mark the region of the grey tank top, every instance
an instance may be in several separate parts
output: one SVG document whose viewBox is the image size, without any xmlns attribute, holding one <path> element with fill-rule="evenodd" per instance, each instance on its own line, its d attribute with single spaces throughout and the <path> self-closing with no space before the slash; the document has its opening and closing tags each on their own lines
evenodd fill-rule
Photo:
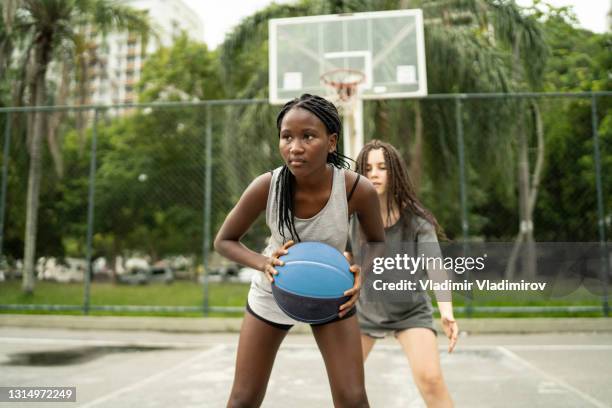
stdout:
<svg viewBox="0 0 612 408">
<path fill-rule="evenodd" d="M 331 166 L 333 173 L 333 181 L 331 194 L 325 206 L 313 217 L 306 219 L 295 217 L 294 221 L 296 230 L 302 242 L 313 241 L 323 242 L 332 246 L 341 252 L 345 250 L 349 232 L 348 217 L 348 209 L 344 170 Z M 249 304 L 256 313 L 269 320 L 275 322 L 292 324 L 290 322 L 278 315 L 275 305 L 269 303 L 274 301 L 271 294 L 271 286 L 263 273 L 257 273 L 252 277 L 251 292 L 249 296 Z M 279 204 L 276 199 L 276 183 L 280 174 L 281 168 L 273 170 L 266 208 L 266 223 L 271 232 L 270 242 L 262 253 L 269 256 L 291 238 L 289 231 L 285 228 L 286 240 L 281 236 L 278 222 Z M 284 317 L 288 317 L 278 309 Z M 267 307 L 263 304 L 268 303 Z"/>
</svg>

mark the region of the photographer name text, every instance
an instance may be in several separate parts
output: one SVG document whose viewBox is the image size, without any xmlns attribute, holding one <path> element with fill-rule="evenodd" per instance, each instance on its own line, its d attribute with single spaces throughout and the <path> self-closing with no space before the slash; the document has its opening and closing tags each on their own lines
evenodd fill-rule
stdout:
<svg viewBox="0 0 612 408">
<path fill-rule="evenodd" d="M 393 282 L 387 282 L 381 279 L 372 281 L 372 288 L 377 291 L 413 291 L 422 290 L 445 291 L 467 291 L 475 289 L 491 291 L 543 291 L 546 287 L 547 283 L 543 282 L 530 282 L 523 280 L 516 282 L 512 282 L 508 280 L 492 281 L 487 279 L 481 280 L 456 282 L 451 280 L 445 280 L 440 282 L 436 282 L 431 280 L 420 280 L 416 281 L 406 280 L 401 280 Z"/>
</svg>

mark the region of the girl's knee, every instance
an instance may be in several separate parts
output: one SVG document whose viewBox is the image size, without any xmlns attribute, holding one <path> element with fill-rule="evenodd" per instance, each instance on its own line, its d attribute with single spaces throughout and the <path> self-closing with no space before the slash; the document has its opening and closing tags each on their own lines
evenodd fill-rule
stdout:
<svg viewBox="0 0 612 408">
<path fill-rule="evenodd" d="M 369 407 L 369 405 L 366 393 L 364 389 L 355 388 L 344 390 L 338 393 L 334 399 L 335 406 L 342 407 L 357 407 L 364 408 Z"/>
<path fill-rule="evenodd" d="M 441 373 L 424 373 L 417 375 L 416 381 L 423 394 L 435 395 L 439 393 L 444 391 L 444 381 Z"/>
<path fill-rule="evenodd" d="M 229 408 L 246 408 L 257 407 L 261 405 L 265 393 L 254 390 L 232 390 L 231 394 L 228 401 L 227 406 Z"/>
</svg>

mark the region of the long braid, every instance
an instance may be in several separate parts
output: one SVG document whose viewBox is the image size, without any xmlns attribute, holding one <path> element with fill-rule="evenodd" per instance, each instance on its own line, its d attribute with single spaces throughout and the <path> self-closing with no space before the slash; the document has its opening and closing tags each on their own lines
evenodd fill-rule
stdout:
<svg viewBox="0 0 612 408">
<path fill-rule="evenodd" d="M 420 216 L 432 224 L 435 228 L 436 232 L 440 239 L 447 239 L 443 230 L 432 213 L 427 210 L 417 198 L 408 173 L 406 164 L 395 147 L 390 144 L 374 139 L 365 145 L 359 154 L 356 162 L 357 166 L 356 171 L 362 175 L 366 175 L 367 162 L 370 151 L 375 150 L 382 149 L 386 167 L 387 167 L 387 181 L 388 185 L 387 196 L 387 216 L 390 220 L 392 208 L 396 207 L 401 211 L 407 210 L 413 214 Z"/>
<path fill-rule="evenodd" d="M 300 108 L 307 110 L 319 118 L 326 128 L 329 134 L 337 134 L 337 140 L 339 141 L 342 129 L 342 123 L 337 109 L 332 103 L 321 97 L 314 95 L 305 94 L 288 102 L 283 106 L 277 117 L 277 127 L 280 138 L 280 133 L 282 121 L 285 116 L 291 109 Z M 300 239 L 295 226 L 294 219 L 295 199 L 295 177 L 290 171 L 287 165 L 284 165 L 281 170 L 276 182 L 276 199 L 279 204 L 279 209 L 278 222 L 281 235 L 286 242 L 285 228 L 289 231 L 291 238 L 299 243 Z M 326 162 L 338 168 L 350 169 L 350 159 L 337 151 L 338 142 L 336 145 L 336 150 L 328 154 Z"/>
</svg>

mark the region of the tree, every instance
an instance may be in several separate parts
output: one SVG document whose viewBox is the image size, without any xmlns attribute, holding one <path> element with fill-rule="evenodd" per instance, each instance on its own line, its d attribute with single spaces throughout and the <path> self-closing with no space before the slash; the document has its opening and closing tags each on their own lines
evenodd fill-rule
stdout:
<svg viewBox="0 0 612 408">
<path fill-rule="evenodd" d="M 198 101 L 208 99 L 223 99 L 223 88 L 220 83 L 217 53 L 209 51 L 206 44 L 190 40 L 186 33 L 182 33 L 180 36 L 176 37 L 171 47 L 163 47 L 148 57 L 142 71 L 141 78 L 137 87 L 139 94 L 139 101 L 146 102 L 177 100 Z"/>
<path fill-rule="evenodd" d="M 15 20 L 16 14 L 16 8 L 18 4 L 18 0 L 5 0 L 0 6 L 1 15 L 0 24 L 0 78 L 5 78 L 6 71 L 9 69 L 11 57 L 17 41 L 16 34 Z"/>
<path fill-rule="evenodd" d="M 597 226 L 597 210 L 591 115 L 591 99 L 573 99 L 553 100 L 543 106 L 542 114 L 547 133 L 546 171 L 542 181 L 542 197 L 535 209 L 540 229 L 536 235 L 542 241 L 594 241 L 598 239 Z M 597 34 L 575 27 L 575 16 L 565 8 L 551 8 L 542 15 L 544 32 L 551 49 L 549 64 L 544 75 L 544 89 L 551 91 L 576 92 L 612 89 L 612 77 L 608 74 L 612 63 L 612 33 Z M 598 116 L 602 174 L 602 183 L 604 190 L 604 206 L 609 212 L 612 207 L 612 195 L 609 187 L 612 183 L 612 98 L 598 98 Z"/>
<path fill-rule="evenodd" d="M 58 50 L 64 49 L 74 43 L 78 27 L 90 25 L 104 31 L 111 29 L 125 29 L 146 34 L 149 25 L 144 15 L 127 7 L 118 5 L 107 0 L 20 0 L 14 10 L 15 27 L 19 29 L 19 34 L 31 40 L 31 49 L 33 53 L 33 77 L 31 106 L 44 106 L 47 100 L 47 90 L 46 75 L 50 64 Z M 45 114 L 37 110 L 33 116 L 33 125 L 30 129 L 31 135 L 29 149 L 30 159 L 28 183 L 24 260 L 23 289 L 25 293 L 32 293 L 34 289 L 34 261 L 35 257 L 41 172 L 42 142 L 45 129 Z"/>
</svg>

